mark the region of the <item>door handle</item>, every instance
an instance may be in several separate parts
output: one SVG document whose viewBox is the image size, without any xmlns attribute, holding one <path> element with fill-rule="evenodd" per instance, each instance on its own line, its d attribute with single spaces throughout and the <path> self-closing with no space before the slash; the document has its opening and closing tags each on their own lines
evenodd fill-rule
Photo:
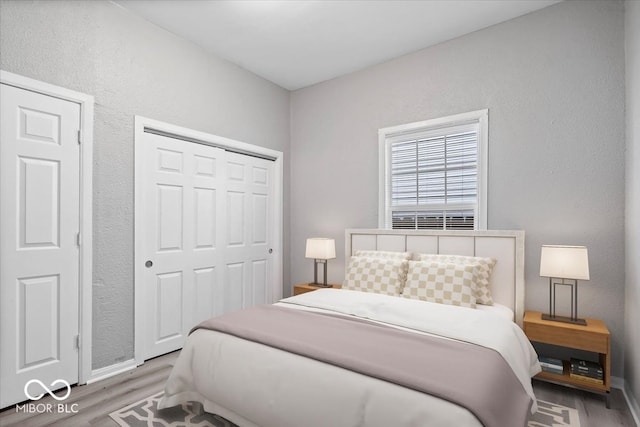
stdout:
<svg viewBox="0 0 640 427">
<path fill-rule="evenodd" d="M 153 262 L 151 260 L 147 260 L 145 263 L 145 267 L 150 268 L 153 266 Z"/>
</svg>

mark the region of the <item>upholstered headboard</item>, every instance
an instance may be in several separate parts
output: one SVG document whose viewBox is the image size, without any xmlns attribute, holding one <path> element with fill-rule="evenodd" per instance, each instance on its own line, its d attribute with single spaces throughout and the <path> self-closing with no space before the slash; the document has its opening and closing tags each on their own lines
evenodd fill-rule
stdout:
<svg viewBox="0 0 640 427">
<path fill-rule="evenodd" d="M 490 257 L 497 259 L 491 278 L 491 289 L 493 300 L 514 310 L 516 322 L 521 326 L 524 313 L 525 292 L 524 279 L 524 231 L 491 230 L 487 231 L 457 231 L 411 230 L 355 229 L 347 229 L 345 233 L 345 269 L 348 265 L 349 259 L 357 250 L 372 250 L 395 251 L 434 254 L 445 254 Z"/>
</svg>

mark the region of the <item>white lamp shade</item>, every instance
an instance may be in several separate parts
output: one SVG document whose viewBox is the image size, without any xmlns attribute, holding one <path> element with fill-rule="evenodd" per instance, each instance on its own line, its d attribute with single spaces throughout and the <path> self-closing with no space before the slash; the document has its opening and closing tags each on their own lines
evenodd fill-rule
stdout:
<svg viewBox="0 0 640 427">
<path fill-rule="evenodd" d="M 561 278 L 581 280 L 590 280 L 588 261 L 588 251 L 586 246 L 569 246 L 543 245 L 541 249 L 540 272 L 540 276 L 555 278 Z"/>
<path fill-rule="evenodd" d="M 336 257 L 335 250 L 335 240 L 327 238 L 308 238 L 306 242 L 306 250 L 305 257 L 315 259 L 332 259 Z"/>
</svg>

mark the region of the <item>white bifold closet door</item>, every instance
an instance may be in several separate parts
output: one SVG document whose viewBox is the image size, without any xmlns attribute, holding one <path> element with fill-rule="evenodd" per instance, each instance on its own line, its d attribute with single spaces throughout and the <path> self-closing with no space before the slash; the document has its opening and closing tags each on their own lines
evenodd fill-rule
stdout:
<svg viewBox="0 0 640 427">
<path fill-rule="evenodd" d="M 271 225 L 275 222 L 272 192 L 273 172 L 273 162 L 268 160 L 226 151 L 225 167 L 226 175 L 225 201 L 226 207 L 223 260 L 224 258 L 224 302 L 223 311 L 233 311 L 253 305 L 272 302 L 272 285 L 270 280 L 272 276 L 271 253 L 272 234 Z"/>
<path fill-rule="evenodd" d="M 272 302 L 271 285 L 272 270 L 270 248 L 272 244 L 273 204 L 273 161 L 226 151 L 220 148 L 144 132 L 143 148 L 144 160 L 142 170 L 136 171 L 136 179 L 141 179 L 142 204 L 135 213 L 143 218 L 143 230 L 136 230 L 136 238 L 142 240 L 143 257 L 135 262 L 144 264 L 143 275 L 146 312 L 144 318 L 146 341 L 144 355 L 146 359 L 181 348 L 190 329 L 204 319 L 256 304 Z"/>
</svg>

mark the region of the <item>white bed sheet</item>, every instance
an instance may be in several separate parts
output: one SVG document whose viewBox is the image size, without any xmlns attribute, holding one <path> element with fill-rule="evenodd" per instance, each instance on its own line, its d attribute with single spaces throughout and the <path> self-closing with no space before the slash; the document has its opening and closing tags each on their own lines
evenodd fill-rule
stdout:
<svg viewBox="0 0 640 427">
<path fill-rule="evenodd" d="M 479 421 L 467 409 L 435 397 L 321 362 L 210 330 L 197 330 L 189 338 L 178 359 L 165 388 L 165 396 L 158 407 L 169 407 L 187 401 L 201 402 L 207 412 L 216 413 L 244 427 L 288 427 L 417 426 L 480 426 Z M 326 289 L 282 300 L 278 305 L 301 309 L 338 312 L 381 321 L 419 333 L 440 334 L 448 328 L 446 318 L 457 319 L 453 328 L 453 337 L 458 338 L 469 325 L 483 322 L 494 329 L 486 333 L 490 347 L 505 347 L 500 349 L 527 391 L 532 395 L 530 377 L 540 370 L 533 349 L 517 326 L 496 315 L 474 310 L 455 310 L 443 305 L 351 291 Z M 497 324 L 506 331 L 500 334 L 517 337 L 508 339 L 495 339 Z M 438 324 L 431 331 L 421 325 L 430 318 L 437 319 Z M 482 338 L 467 337 L 463 341 L 486 340 Z"/>
<path fill-rule="evenodd" d="M 491 313 L 502 317 L 509 321 L 515 321 L 515 315 L 513 310 L 506 306 L 498 303 L 494 303 L 493 305 L 485 305 L 479 304 L 476 306 L 476 310 Z M 325 289 L 320 289 L 317 291 L 325 291 Z M 275 303 L 278 305 L 283 303 Z M 343 291 L 349 291 L 347 290 L 340 290 Z M 354 292 L 353 290 L 348 292 Z M 287 301 L 286 299 L 281 301 Z"/>
<path fill-rule="evenodd" d="M 508 320 L 513 322 L 515 319 L 514 311 L 508 307 L 504 305 L 494 302 L 494 305 L 486 305 L 478 304 L 476 307 L 477 310 L 483 311 L 490 312 L 503 317 Z"/>
</svg>

